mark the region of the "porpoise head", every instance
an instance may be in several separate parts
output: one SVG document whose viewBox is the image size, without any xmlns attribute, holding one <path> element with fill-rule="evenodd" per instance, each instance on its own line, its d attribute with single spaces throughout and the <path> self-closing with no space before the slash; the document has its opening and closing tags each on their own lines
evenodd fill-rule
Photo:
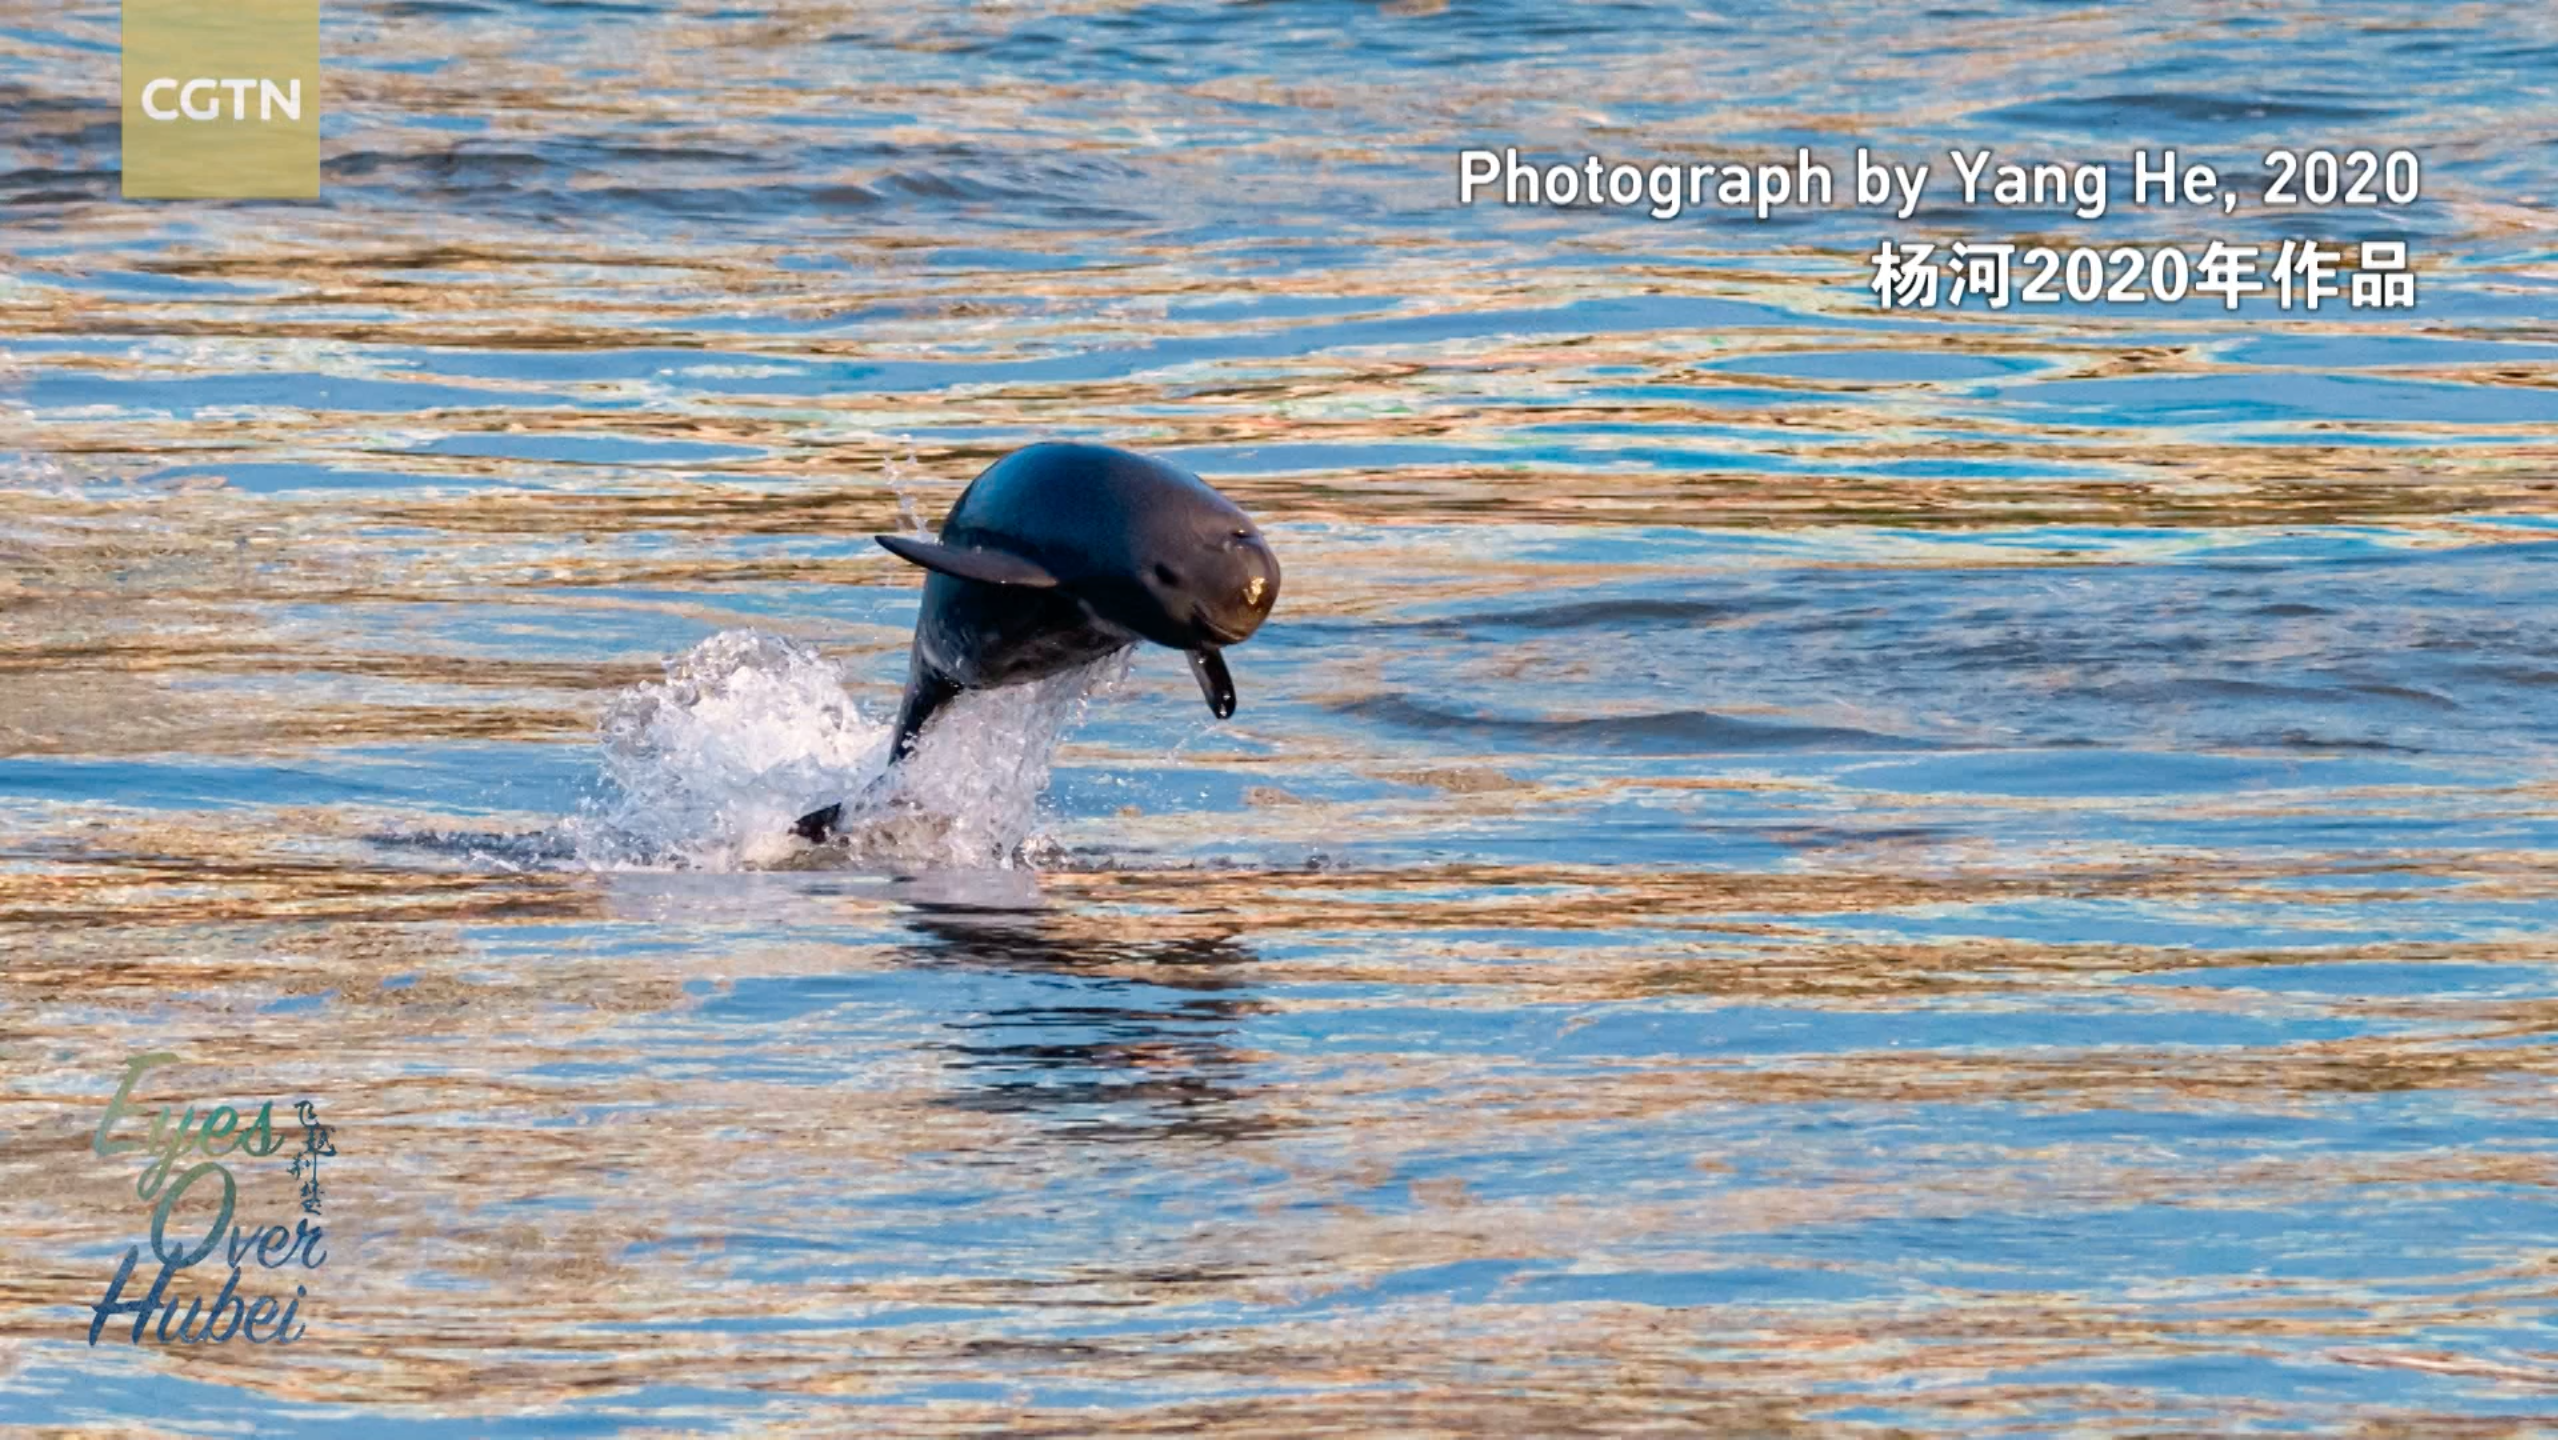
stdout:
<svg viewBox="0 0 2558 1440">
<path fill-rule="evenodd" d="M 1155 643 L 1181 650 L 1237 644 L 1250 637 L 1270 614 L 1280 593 L 1280 565 L 1261 531 L 1239 510 L 1225 505 L 1226 515 L 1158 512 L 1145 517 L 1143 541 L 1130 557 L 1133 585 L 1108 583 L 1087 588 L 1088 599 L 1097 613 Z"/>
<path fill-rule="evenodd" d="M 1222 720 L 1236 709 L 1235 689 L 1220 651 L 1249 638 L 1272 612 L 1280 590 L 1281 570 L 1274 552 L 1254 522 L 1241 509 L 1197 479 L 1160 462 L 1145 462 L 1168 473 L 1162 485 L 1134 485 L 1122 533 L 1126 546 L 1113 563 L 1088 576 L 1075 588 L 1095 614 L 1156 644 L 1186 652 L 1208 707 Z"/>
</svg>

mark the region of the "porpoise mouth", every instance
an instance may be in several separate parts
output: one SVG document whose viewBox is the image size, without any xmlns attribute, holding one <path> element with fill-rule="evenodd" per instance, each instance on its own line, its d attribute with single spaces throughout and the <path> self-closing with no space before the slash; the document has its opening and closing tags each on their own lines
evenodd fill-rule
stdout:
<svg viewBox="0 0 2558 1440">
<path fill-rule="evenodd" d="M 1218 643 L 1228 645 L 1241 643 L 1249 637 L 1250 630 L 1238 631 L 1219 624 L 1202 610 L 1194 609 L 1193 618 L 1195 625 Z"/>
</svg>

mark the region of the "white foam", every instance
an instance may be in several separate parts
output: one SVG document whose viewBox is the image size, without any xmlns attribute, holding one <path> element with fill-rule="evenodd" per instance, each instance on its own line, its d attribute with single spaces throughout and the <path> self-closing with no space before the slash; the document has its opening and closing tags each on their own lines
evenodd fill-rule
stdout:
<svg viewBox="0 0 2558 1440">
<path fill-rule="evenodd" d="M 1032 849 L 1053 753 L 1090 692 L 1126 673 L 1126 653 L 1031 685 L 963 695 L 940 714 L 915 753 L 889 773 L 890 716 L 869 717 L 845 693 L 843 668 L 797 642 L 754 630 L 731 630 L 666 663 L 667 679 L 631 687 L 608 701 L 598 726 L 608 794 L 568 823 L 581 862 L 600 868 L 738 869 L 819 864 L 863 868 L 1014 867 Z M 816 848 L 794 837 L 790 827 L 801 814 L 835 801 L 845 801 L 841 840 Z"/>
</svg>

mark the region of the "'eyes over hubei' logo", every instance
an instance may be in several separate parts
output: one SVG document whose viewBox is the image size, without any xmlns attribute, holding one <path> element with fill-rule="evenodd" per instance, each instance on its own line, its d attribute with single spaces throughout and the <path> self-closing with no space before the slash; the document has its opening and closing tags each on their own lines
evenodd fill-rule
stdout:
<svg viewBox="0 0 2558 1440">
<path fill-rule="evenodd" d="M 224 1104 L 201 1114 L 190 1104 L 181 1115 L 165 1106 L 152 1119 L 147 1139 L 114 1134 L 119 1120 L 142 1113 L 129 1105 L 135 1085 L 147 1070 L 178 1059 L 170 1053 L 134 1056 L 93 1137 L 93 1150 L 103 1158 L 140 1151 L 146 1159 L 135 1188 L 140 1199 L 152 1202 L 149 1244 L 159 1263 L 157 1275 L 138 1298 L 129 1298 L 142 1246 L 129 1246 L 104 1296 L 93 1309 L 88 1342 L 94 1346 L 111 1317 L 132 1314 L 132 1342 L 207 1344 L 244 1336 L 253 1343 L 291 1343 L 306 1331 L 295 1319 L 307 1287 L 296 1282 L 289 1300 L 266 1294 L 248 1301 L 239 1294 L 244 1263 L 253 1257 L 264 1270 L 319 1269 L 327 1260 L 322 1227 L 313 1220 L 321 1212 L 320 1158 L 337 1154 L 329 1127 L 320 1123 L 313 1103 L 305 1098 L 295 1106 L 303 1144 L 288 1168 L 300 1184 L 302 1214 L 289 1232 L 279 1223 L 244 1229 L 233 1221 L 239 1190 L 231 1170 L 215 1156 L 270 1157 L 288 1142 L 274 1130 L 271 1100 L 243 1125 L 240 1110 Z M 171 1282 L 220 1250 L 230 1272 L 208 1310 L 200 1293 L 186 1298 L 184 1318 Z M 184 1227 L 172 1237 L 172 1221 L 182 1198 L 195 1193 L 201 1206 L 219 1188 L 219 1210 L 201 1237 L 191 1242 Z M 191 1149 L 206 1158 L 180 1170 L 180 1161 Z"/>
</svg>

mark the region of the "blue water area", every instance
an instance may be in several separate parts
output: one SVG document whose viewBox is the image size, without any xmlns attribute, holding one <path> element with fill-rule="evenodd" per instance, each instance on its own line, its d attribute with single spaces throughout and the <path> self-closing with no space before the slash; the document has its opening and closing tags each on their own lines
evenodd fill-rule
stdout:
<svg viewBox="0 0 2558 1440">
<path fill-rule="evenodd" d="M 128 13 L 79 5 L 0 27 L 0 1088 L 17 1142 L 0 1147 L 0 1423 L 65 1435 L 803 1433 L 2529 1433 L 2558 1403 L 2549 1266 L 2558 854 L 2558 404 L 2550 397 L 2551 17 L 2539 6 L 1949 7 L 1155 3 L 1093 10 L 365 0 L 325 7 L 317 200 L 124 201 L 114 78 Z M 908 667 L 918 576 L 872 537 L 929 530 L 996 457 L 1051 437 L 1125 444 L 1197 471 L 1257 518 L 1285 567 L 1275 617 L 1228 654 L 1240 708 L 1218 721 L 1175 653 L 953 706 L 894 792 L 872 789 Z M 150 1240 L 145 1156 L 91 1143 L 130 1056 L 161 1053 L 128 1118 L 311 1101 L 337 1138 L 317 1215 L 287 1151 L 218 1157 L 244 1225 L 310 1216 L 330 1237 L 290 1346 L 85 1343 L 117 1258 Z M 2078 247 L 2406 243 L 2413 308 L 2108 301 L 1894 310 L 1870 286 L 1880 241 Z M 1842 204 L 1683 211 L 1460 200 L 1459 154 L 1488 146 L 1544 163 L 1829 164 Z M 2279 205 L 2268 151 L 2369 150 L 2420 162 L 2415 199 Z M 1950 151 L 2107 168 L 2104 217 L 1962 196 Z M 2228 209 L 2140 203 L 2132 162 L 2171 148 L 2239 197 Z M 1932 175 L 1909 218 L 1853 202 L 1855 149 Z M 833 850 L 790 839 L 793 818 L 837 801 L 857 823 Z"/>
</svg>

